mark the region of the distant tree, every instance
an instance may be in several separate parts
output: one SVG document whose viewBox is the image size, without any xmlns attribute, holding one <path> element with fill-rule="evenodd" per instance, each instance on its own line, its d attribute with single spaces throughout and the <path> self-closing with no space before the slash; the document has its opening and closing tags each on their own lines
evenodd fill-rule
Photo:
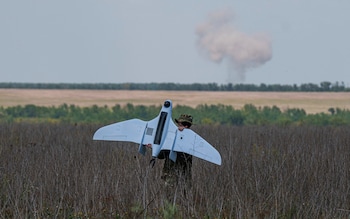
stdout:
<svg viewBox="0 0 350 219">
<path fill-rule="evenodd" d="M 302 120 L 306 117 L 306 113 L 305 110 L 301 109 L 287 109 L 286 112 L 285 112 L 288 117 L 293 121 L 298 121 Z"/>
<path fill-rule="evenodd" d="M 336 84 L 332 84 L 332 91 L 336 91 L 336 92 L 340 91 L 344 91 L 346 90 L 344 82 L 339 83 L 339 82 L 334 83 Z"/>
<path fill-rule="evenodd" d="M 322 92 L 323 91 L 330 91 L 331 89 L 331 82 L 328 82 L 324 81 L 326 82 L 321 82 L 320 84 Z"/>
<path fill-rule="evenodd" d="M 335 109 L 333 108 L 329 108 L 328 111 L 329 113 L 330 111 L 331 115 L 334 115 L 335 113 Z"/>
<path fill-rule="evenodd" d="M 309 92 L 307 91 L 312 92 L 319 91 L 319 89 L 318 85 L 310 83 L 306 84 L 301 84 L 300 89 L 300 91 Z"/>
</svg>

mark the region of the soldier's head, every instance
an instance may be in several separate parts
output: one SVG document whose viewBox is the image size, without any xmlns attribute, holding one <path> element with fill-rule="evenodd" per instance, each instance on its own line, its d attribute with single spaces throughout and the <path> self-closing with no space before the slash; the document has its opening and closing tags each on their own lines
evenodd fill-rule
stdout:
<svg viewBox="0 0 350 219">
<path fill-rule="evenodd" d="M 193 122 L 193 117 L 191 115 L 187 114 L 182 114 L 178 117 L 180 118 L 175 119 L 175 121 L 178 125 L 179 126 L 184 126 L 186 128 L 190 128 L 192 126 Z"/>
</svg>

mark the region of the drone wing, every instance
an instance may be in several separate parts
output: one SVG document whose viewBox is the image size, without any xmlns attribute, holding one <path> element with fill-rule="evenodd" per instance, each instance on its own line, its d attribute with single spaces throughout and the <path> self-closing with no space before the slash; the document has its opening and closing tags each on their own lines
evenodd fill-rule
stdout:
<svg viewBox="0 0 350 219">
<path fill-rule="evenodd" d="M 210 144 L 204 139 L 193 131 L 189 129 L 185 129 L 182 131 L 178 131 L 177 133 L 175 142 L 174 147 L 174 151 L 179 151 L 184 152 L 205 160 L 214 163 L 218 165 L 221 165 L 221 157 L 218 151 Z"/>
<path fill-rule="evenodd" d="M 116 123 L 99 128 L 95 133 L 93 137 L 93 140 L 118 141 L 123 141 L 132 142 L 140 144 L 144 135 L 145 130 L 146 128 L 147 122 L 143 121 L 139 119 L 130 119 L 132 120 L 128 120 L 121 122 Z"/>
<path fill-rule="evenodd" d="M 174 134 L 168 136 L 163 145 L 162 150 L 168 150 L 176 152 L 183 152 L 205 160 L 213 163 L 221 166 L 221 156 L 219 152 L 210 144 L 204 139 L 192 130 L 188 129 L 184 129 L 183 131 L 179 131 L 174 123 L 169 126 L 169 132 Z M 174 155 L 169 154 L 173 157 Z M 176 159 L 176 154 L 174 158 Z"/>
<path fill-rule="evenodd" d="M 105 126 L 98 129 L 93 136 L 93 140 L 116 141 L 132 142 L 139 144 L 139 153 L 145 155 L 146 151 L 146 147 L 142 146 L 145 144 L 149 144 L 149 143 L 153 144 L 152 149 L 152 155 L 157 156 L 160 150 L 160 146 L 153 143 L 157 132 L 157 128 L 159 116 L 158 116 L 152 120 L 148 121 L 143 121 L 139 119 L 133 119 L 120 122 Z"/>
</svg>

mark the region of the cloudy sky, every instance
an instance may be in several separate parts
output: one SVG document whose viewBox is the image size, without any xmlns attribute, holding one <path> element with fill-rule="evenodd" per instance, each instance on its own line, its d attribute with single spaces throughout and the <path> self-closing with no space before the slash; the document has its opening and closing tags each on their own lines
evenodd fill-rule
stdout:
<svg viewBox="0 0 350 219">
<path fill-rule="evenodd" d="M 219 84 L 231 83 L 281 84 L 319 83 L 323 81 L 343 82 L 350 87 L 350 0 L 222 0 L 218 1 L 208 0 L 167 1 L 157 0 L 0 0 L 0 82 L 41 82 L 106 83 L 141 82 L 210 83 L 215 82 Z"/>
</svg>

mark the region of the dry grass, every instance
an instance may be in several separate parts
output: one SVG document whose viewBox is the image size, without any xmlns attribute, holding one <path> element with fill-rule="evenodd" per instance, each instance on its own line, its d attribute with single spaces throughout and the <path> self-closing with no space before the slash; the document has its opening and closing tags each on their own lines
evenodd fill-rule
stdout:
<svg viewBox="0 0 350 219">
<path fill-rule="evenodd" d="M 31 104 L 42 106 L 56 106 L 64 103 L 82 106 L 101 105 L 113 106 L 117 104 L 123 105 L 127 103 L 131 103 L 137 105 L 161 105 L 165 99 L 172 99 L 175 105 L 180 104 L 194 107 L 200 104 L 220 104 L 231 105 L 238 109 L 247 104 L 252 104 L 256 106 L 271 106 L 275 105 L 284 110 L 290 108 L 302 108 L 308 113 L 312 113 L 327 112 L 330 107 L 345 109 L 350 109 L 350 97 L 349 93 L 343 92 L 334 93 L 318 92 L 313 93 L 311 92 L 218 92 L 196 91 L 136 91 L 114 90 L 36 90 L 14 89 L 0 89 L 0 105 L 5 107 L 9 106 Z"/>
<path fill-rule="evenodd" d="M 195 131 L 202 135 L 218 149 L 223 159 L 222 167 L 194 158 L 193 169 L 193 182 L 192 195 L 185 197 L 174 189 L 172 200 L 176 199 L 175 215 L 167 218 L 348 218 L 350 209 L 350 148 L 349 127 L 334 128 L 328 127 L 227 127 L 223 126 L 211 127 L 197 126 Z M 21 124 L 0 125 L 0 218 L 165 218 L 167 210 L 172 210 L 166 204 L 163 192 L 163 184 L 160 178 L 162 162 L 158 160 L 154 169 L 148 167 L 149 155 L 144 157 L 137 153 L 136 144 L 117 142 L 95 142 L 91 140 L 93 133 L 98 127 L 90 125 L 77 125 Z"/>
</svg>

